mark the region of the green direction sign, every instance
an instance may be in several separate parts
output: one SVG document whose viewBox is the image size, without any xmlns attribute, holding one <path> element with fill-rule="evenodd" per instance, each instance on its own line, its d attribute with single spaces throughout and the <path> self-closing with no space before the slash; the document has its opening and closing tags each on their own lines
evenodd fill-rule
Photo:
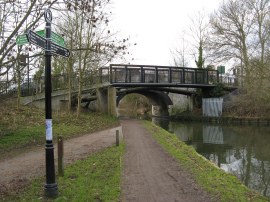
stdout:
<svg viewBox="0 0 270 202">
<path fill-rule="evenodd" d="M 52 31 L 52 36 L 51 34 L 52 40 L 53 42 L 61 46 L 65 47 L 65 45 L 64 38 L 63 38 L 59 35 L 53 32 Z"/>
<path fill-rule="evenodd" d="M 28 43 L 28 38 L 27 40 L 26 34 L 22 34 L 24 35 L 18 35 L 16 39 L 16 44 L 19 45 L 23 45 Z"/>
<path fill-rule="evenodd" d="M 217 69 L 220 74 L 224 74 L 225 72 L 225 66 L 218 66 Z"/>
<path fill-rule="evenodd" d="M 65 47 L 65 45 L 64 38 L 57 34 L 53 32 L 51 32 L 52 41 L 57 44 L 61 46 Z M 36 32 L 37 34 L 43 37 L 45 37 L 45 30 L 40 30 Z"/>
<path fill-rule="evenodd" d="M 65 47 L 65 45 L 64 38 L 63 38 L 59 35 L 53 32 L 51 33 L 52 41 L 53 42 L 61 46 Z M 16 39 L 16 44 L 19 45 L 23 45 L 28 43 L 29 42 L 27 38 L 26 34 L 22 34 L 24 35 L 18 35 Z M 38 35 L 44 38 L 45 38 L 45 30 L 40 30 L 36 32 Z"/>
</svg>

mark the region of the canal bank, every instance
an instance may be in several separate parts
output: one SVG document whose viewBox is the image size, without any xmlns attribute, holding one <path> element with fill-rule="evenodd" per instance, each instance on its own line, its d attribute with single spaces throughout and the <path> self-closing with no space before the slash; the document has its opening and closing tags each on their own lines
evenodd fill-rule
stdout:
<svg viewBox="0 0 270 202">
<path fill-rule="evenodd" d="M 252 125 L 222 124 L 207 122 L 179 121 L 172 121 L 163 118 L 161 119 L 156 118 L 151 121 L 168 131 L 175 134 L 177 138 L 194 148 L 196 152 L 203 156 L 210 161 L 223 170 L 236 176 L 242 183 L 268 197 L 270 196 L 269 188 L 270 180 L 270 156 L 269 158 L 270 149 L 267 143 L 270 141 L 270 127 L 264 126 Z"/>
<path fill-rule="evenodd" d="M 202 156 L 197 154 L 195 150 L 190 146 L 188 146 L 177 138 L 175 135 L 164 130 L 153 124 L 146 122 L 145 125 L 156 141 L 171 155 L 178 160 L 179 164 L 184 168 L 190 173 L 191 173 L 197 183 L 214 196 L 213 200 L 216 201 L 268 201 L 268 199 L 251 190 L 245 186 L 234 176 L 220 169 Z"/>
<path fill-rule="evenodd" d="M 169 120 L 176 121 L 187 121 L 208 123 L 212 123 L 228 125 L 247 125 L 266 126 L 270 126 L 270 118 L 259 118 L 253 117 L 249 118 L 237 117 L 227 117 L 223 116 L 219 117 L 208 117 L 189 115 L 174 115 L 167 118 L 171 119 Z"/>
</svg>

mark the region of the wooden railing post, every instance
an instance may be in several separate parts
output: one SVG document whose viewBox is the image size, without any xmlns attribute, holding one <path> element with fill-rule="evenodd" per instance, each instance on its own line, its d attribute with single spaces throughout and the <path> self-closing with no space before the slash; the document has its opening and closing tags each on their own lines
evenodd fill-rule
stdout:
<svg viewBox="0 0 270 202">
<path fill-rule="evenodd" d="M 116 130 L 116 146 L 119 146 L 119 130 Z"/>
<path fill-rule="evenodd" d="M 64 176 L 64 170 L 63 159 L 64 151 L 63 140 L 62 136 L 59 136 L 57 140 L 58 146 L 58 175 L 60 176 Z"/>
</svg>

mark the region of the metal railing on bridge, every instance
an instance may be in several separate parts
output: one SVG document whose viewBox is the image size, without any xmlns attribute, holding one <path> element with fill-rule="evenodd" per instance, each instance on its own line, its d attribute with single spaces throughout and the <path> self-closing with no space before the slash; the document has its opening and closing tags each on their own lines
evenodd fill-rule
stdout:
<svg viewBox="0 0 270 202">
<path fill-rule="evenodd" d="M 162 84 L 167 85 L 165 84 L 183 85 L 211 85 L 215 84 L 219 82 L 219 74 L 217 70 L 205 69 L 192 68 L 180 67 L 160 66 L 140 65 L 119 65 L 111 64 L 110 67 L 100 68 L 100 74 L 101 82 L 109 82 L 112 84 L 139 84 L 137 85 L 146 84 L 158 84 L 156 85 Z"/>
<path fill-rule="evenodd" d="M 85 89 L 99 83 L 108 83 L 112 85 L 127 85 L 141 86 L 145 85 L 152 86 L 156 86 L 160 85 L 167 86 L 176 86 L 197 87 L 214 85 L 219 82 L 225 83 L 228 85 L 236 85 L 235 79 L 220 76 L 217 70 L 179 67 L 161 66 L 139 65 L 124 65 L 112 64 L 108 67 L 102 67 L 97 70 L 89 72 L 84 75 L 83 86 Z M 22 97 L 44 92 L 44 77 L 36 78 L 33 75 L 31 80 L 21 80 L 21 91 Z M 68 88 L 69 76 L 66 74 L 62 74 L 58 75 L 52 75 L 52 90 L 54 91 L 66 89 Z M 14 79 L 9 81 L 0 81 L 0 96 L 11 95 L 16 95 L 18 87 Z M 78 76 L 75 72 L 71 78 L 71 84 L 72 90 L 76 90 L 78 87 Z"/>
</svg>

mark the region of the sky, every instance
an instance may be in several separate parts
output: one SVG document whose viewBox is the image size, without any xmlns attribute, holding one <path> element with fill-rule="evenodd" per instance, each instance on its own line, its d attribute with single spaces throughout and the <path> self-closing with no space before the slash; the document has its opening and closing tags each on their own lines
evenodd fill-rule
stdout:
<svg viewBox="0 0 270 202">
<path fill-rule="evenodd" d="M 182 30 L 187 29 L 191 17 L 198 11 L 205 11 L 206 13 L 211 12 L 218 8 L 219 5 L 222 0 L 149 0 L 113 0 L 112 10 L 113 14 L 113 24 L 122 36 L 130 36 L 132 42 L 137 43 L 137 45 L 132 47 L 130 51 L 134 60 L 129 62 L 132 64 L 157 65 L 173 65 L 173 58 L 171 52 L 173 50 L 180 44 Z"/>
</svg>

